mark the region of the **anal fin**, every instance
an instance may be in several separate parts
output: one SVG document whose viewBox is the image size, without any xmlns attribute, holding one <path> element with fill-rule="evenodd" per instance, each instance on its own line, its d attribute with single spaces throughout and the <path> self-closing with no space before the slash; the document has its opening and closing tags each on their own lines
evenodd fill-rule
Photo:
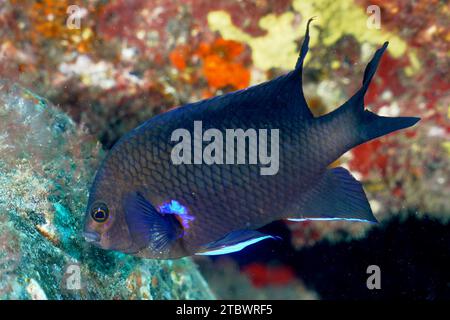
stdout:
<svg viewBox="0 0 450 320">
<path fill-rule="evenodd" d="M 300 211 L 298 216 L 291 216 L 289 220 L 297 221 L 310 220 L 343 220 L 373 222 L 378 222 L 373 214 L 368 201 L 361 184 L 344 168 L 340 167 L 329 169 L 318 183 L 311 189 L 304 193 L 301 203 L 297 209 Z"/>
</svg>

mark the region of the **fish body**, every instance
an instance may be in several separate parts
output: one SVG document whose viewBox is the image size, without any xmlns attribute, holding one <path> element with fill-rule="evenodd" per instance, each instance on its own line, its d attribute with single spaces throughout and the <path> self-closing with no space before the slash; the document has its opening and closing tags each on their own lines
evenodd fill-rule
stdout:
<svg viewBox="0 0 450 320">
<path fill-rule="evenodd" d="M 152 118 L 121 138 L 108 154 L 98 171 L 91 189 L 85 220 L 85 238 L 102 248 L 120 251 L 143 257 L 160 259 L 175 258 L 197 254 L 217 254 L 229 252 L 270 237 L 256 230 L 277 219 L 352 219 L 372 222 L 376 221 L 361 185 L 343 168 L 329 168 L 330 164 L 351 148 L 382 135 L 414 125 L 419 119 L 411 117 L 381 117 L 364 109 L 364 96 L 387 44 L 377 51 L 365 72 L 362 86 L 353 97 L 336 110 L 324 116 L 314 117 L 308 107 L 302 91 L 302 64 L 308 48 L 309 37 L 308 28 L 297 64 L 294 70 L 276 79 L 239 91 L 183 106 Z M 266 134 L 267 142 L 279 142 L 266 150 L 278 153 L 276 167 L 271 174 L 262 174 L 262 169 L 268 167 L 267 163 L 249 163 L 250 154 L 244 163 L 219 163 L 206 164 L 199 159 L 208 143 L 204 142 L 191 148 L 191 164 L 174 164 L 174 149 L 179 142 L 174 139 L 174 132 L 181 128 L 194 137 L 200 130 L 202 135 L 210 129 L 224 138 L 231 129 L 253 130 Z M 232 159 L 236 161 L 239 145 L 234 143 Z"/>
</svg>

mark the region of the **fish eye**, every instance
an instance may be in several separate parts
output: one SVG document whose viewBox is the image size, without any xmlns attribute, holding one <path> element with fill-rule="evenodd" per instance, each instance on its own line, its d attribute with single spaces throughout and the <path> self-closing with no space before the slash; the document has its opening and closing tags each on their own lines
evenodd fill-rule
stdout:
<svg viewBox="0 0 450 320">
<path fill-rule="evenodd" d="M 109 211 L 108 207 L 104 204 L 102 203 L 98 203 L 93 206 L 90 213 L 93 220 L 99 223 L 104 223 L 109 217 Z"/>
</svg>

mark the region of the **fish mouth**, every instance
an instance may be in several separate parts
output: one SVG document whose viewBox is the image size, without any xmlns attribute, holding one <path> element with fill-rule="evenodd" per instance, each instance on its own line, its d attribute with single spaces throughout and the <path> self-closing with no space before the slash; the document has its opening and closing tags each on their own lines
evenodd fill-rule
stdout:
<svg viewBox="0 0 450 320">
<path fill-rule="evenodd" d="M 86 231 L 82 233 L 86 241 L 90 243 L 97 244 L 100 242 L 100 236 L 99 234 L 95 232 L 90 232 Z"/>
</svg>

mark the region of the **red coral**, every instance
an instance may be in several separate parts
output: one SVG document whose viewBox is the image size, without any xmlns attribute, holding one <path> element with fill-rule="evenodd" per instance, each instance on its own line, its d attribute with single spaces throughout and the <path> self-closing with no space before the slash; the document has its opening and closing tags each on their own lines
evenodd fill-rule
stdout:
<svg viewBox="0 0 450 320">
<path fill-rule="evenodd" d="M 391 91 L 394 96 L 398 96 L 404 93 L 406 90 L 405 86 L 402 84 L 401 79 L 402 70 L 409 65 L 409 61 L 407 57 L 404 57 L 397 59 L 388 54 L 384 54 L 384 55 L 378 68 L 376 76 L 370 85 L 366 95 L 365 96 L 365 104 L 373 104 L 379 102 L 379 97 L 385 89 Z"/>
<path fill-rule="evenodd" d="M 419 48 L 428 48 L 430 52 L 440 52 L 444 54 L 450 50 L 450 31 L 448 27 L 448 22 L 450 19 L 450 10 L 446 1 L 432 0 L 415 0 L 417 1 L 401 0 L 386 1 L 380 0 L 357 0 L 362 6 L 366 7 L 370 5 L 378 5 L 381 9 L 382 25 L 387 28 L 397 33 L 408 42 L 411 46 Z"/>
<path fill-rule="evenodd" d="M 383 146 L 383 142 L 380 140 L 374 140 L 367 143 L 361 145 L 353 149 L 352 152 L 353 156 L 349 163 L 350 169 L 357 171 L 364 176 L 368 175 L 371 170 L 380 170 L 384 175 L 388 159 L 387 155 L 380 152 Z"/>
<path fill-rule="evenodd" d="M 171 19 L 175 19 L 181 10 L 178 1 L 170 0 L 157 0 L 149 1 L 143 0 L 131 1 L 120 1 L 111 2 L 100 8 L 98 16 L 98 32 L 106 39 L 125 39 L 142 50 L 148 49 L 148 43 L 154 32 L 158 37 L 152 40 L 158 43 L 162 43 L 166 44 L 170 34 L 166 33 L 168 23 Z"/>
<path fill-rule="evenodd" d="M 242 89 L 248 86 L 250 81 L 250 71 L 247 67 L 250 61 L 248 52 L 244 44 L 235 41 L 218 38 L 211 42 L 206 41 L 200 42 L 198 46 L 178 45 L 169 55 L 170 63 L 180 72 L 184 74 L 180 77 L 191 85 L 201 79 L 206 79 L 209 88 L 204 92 L 204 97 L 209 97 L 215 94 L 215 91 L 224 89 L 233 90 Z"/>
<path fill-rule="evenodd" d="M 212 44 L 202 43 L 197 51 L 197 53 L 203 61 L 203 73 L 207 80 L 209 85 L 213 89 L 218 89 L 230 86 L 235 89 L 242 89 L 248 86 L 250 81 L 250 72 L 244 65 L 243 60 L 238 58 L 241 56 L 245 49 L 244 45 L 238 42 L 230 40 L 225 40 L 220 38 L 215 40 Z"/>
<path fill-rule="evenodd" d="M 279 266 L 268 266 L 263 264 L 257 263 L 252 263 L 242 268 L 242 272 L 246 273 L 255 287 L 263 287 L 271 285 L 282 286 L 290 283 L 295 277 L 294 271 L 291 267 L 283 265 Z"/>
</svg>

